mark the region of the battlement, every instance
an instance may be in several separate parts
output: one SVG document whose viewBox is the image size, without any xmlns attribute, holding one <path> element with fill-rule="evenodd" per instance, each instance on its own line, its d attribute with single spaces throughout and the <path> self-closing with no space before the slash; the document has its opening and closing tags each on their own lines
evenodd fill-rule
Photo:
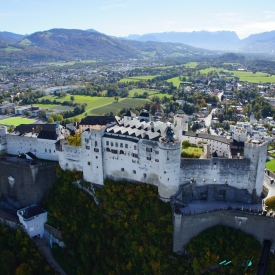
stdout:
<svg viewBox="0 0 275 275">
<path fill-rule="evenodd" d="M 268 142 L 264 140 L 262 141 L 261 141 L 254 139 L 250 139 L 245 142 L 245 147 L 252 147 L 250 148 L 262 147 L 267 146 Z"/>
</svg>

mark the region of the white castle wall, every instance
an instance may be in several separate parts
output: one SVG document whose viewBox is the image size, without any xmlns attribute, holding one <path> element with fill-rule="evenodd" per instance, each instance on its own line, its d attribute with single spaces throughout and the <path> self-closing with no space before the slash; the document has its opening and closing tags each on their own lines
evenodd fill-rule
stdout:
<svg viewBox="0 0 275 275">
<path fill-rule="evenodd" d="M 62 152 L 59 152 L 59 163 L 60 167 L 64 170 L 72 170 L 76 169 L 78 171 L 83 171 L 82 156 L 82 147 L 76 146 L 63 145 L 62 148 Z"/>
<path fill-rule="evenodd" d="M 33 153 L 33 154 L 39 158 L 44 159 L 52 160 L 54 161 L 58 161 L 58 153 L 55 146 L 56 140 L 39 139 L 35 136 L 22 136 L 11 134 L 7 134 L 6 137 L 7 144 L 6 147 L 6 153 L 14 155 L 18 155 L 18 153 L 23 153 L 25 154 L 29 152 Z"/>
<path fill-rule="evenodd" d="M 233 131 L 233 139 L 234 139 L 239 142 L 244 142 L 246 141 L 247 131 L 245 128 L 241 127 L 234 126 Z"/>
</svg>

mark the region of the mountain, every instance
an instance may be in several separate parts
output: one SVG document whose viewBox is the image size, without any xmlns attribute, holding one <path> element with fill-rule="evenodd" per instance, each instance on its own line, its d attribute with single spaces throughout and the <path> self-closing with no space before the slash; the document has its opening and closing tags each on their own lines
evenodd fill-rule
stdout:
<svg viewBox="0 0 275 275">
<path fill-rule="evenodd" d="M 101 33 L 93 29 L 88 29 L 84 31 L 95 33 Z"/>
<path fill-rule="evenodd" d="M 8 60 L 25 59 L 46 59 L 53 58 L 61 60 L 86 59 L 116 59 L 143 58 L 147 59 L 169 57 L 188 57 L 209 54 L 213 55 L 212 52 L 179 43 L 168 43 L 149 41 L 151 42 L 145 42 L 130 40 L 123 40 L 105 35 L 96 31 L 87 31 L 72 29 L 52 29 L 47 31 L 37 32 L 23 38 L 19 43 L 11 45 L 7 44 L 0 46 L 0 59 Z"/>
<path fill-rule="evenodd" d="M 143 41 L 154 41 L 165 42 L 182 43 L 196 47 L 212 50 L 231 50 L 236 48 L 240 40 L 235 32 L 225 31 L 210 32 L 206 31 L 194 31 L 192 32 L 175 32 L 153 33 L 145 34 L 140 36 L 136 35 L 130 35 L 124 39 Z"/>
<path fill-rule="evenodd" d="M 26 36 L 27 35 L 22 35 L 9 32 L 3 31 L 5 32 L 0 32 L 0 41 L 7 43 L 14 44 L 12 43 L 16 43 L 18 42 Z"/>
<path fill-rule="evenodd" d="M 275 31 L 271 31 L 269 32 L 265 32 L 257 34 L 252 34 L 246 38 L 244 38 L 241 42 L 242 45 L 248 45 L 258 41 L 266 41 L 271 40 L 275 38 Z"/>
</svg>

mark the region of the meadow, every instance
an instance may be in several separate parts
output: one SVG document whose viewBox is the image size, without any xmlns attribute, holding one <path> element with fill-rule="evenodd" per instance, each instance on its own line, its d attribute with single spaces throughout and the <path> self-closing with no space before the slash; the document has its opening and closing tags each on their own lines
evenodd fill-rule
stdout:
<svg viewBox="0 0 275 275">
<path fill-rule="evenodd" d="M 184 83 L 190 83 L 192 82 L 187 82 L 180 80 L 180 77 L 173 77 L 175 78 L 171 78 L 166 81 L 172 83 L 173 83 L 174 86 L 177 87 L 183 82 Z"/>
<path fill-rule="evenodd" d="M 161 99 L 166 96 L 167 98 L 171 98 L 172 96 L 172 94 L 164 93 L 159 93 L 157 94 L 151 95 L 147 98 L 151 99 L 153 96 L 156 96 L 160 98 Z"/>
<path fill-rule="evenodd" d="M 272 160 L 268 161 L 267 161 L 265 165 L 267 169 L 273 172 L 275 171 L 275 159 Z"/>
<path fill-rule="evenodd" d="M 193 68 L 197 67 L 198 63 L 199 62 L 189 62 L 185 64 L 184 63 L 184 67 L 185 67 L 188 68 L 186 67 Z"/>
<path fill-rule="evenodd" d="M 11 117 L 13 118 L 3 119 L 5 120 L 0 120 L 0 124 L 5 125 L 12 125 L 17 126 L 21 124 L 30 124 L 36 122 L 36 120 L 35 119 L 31 119 L 19 117 Z"/>
<path fill-rule="evenodd" d="M 118 102 L 114 102 L 110 104 L 97 108 L 90 110 L 89 115 L 104 115 L 102 114 L 113 112 L 114 116 L 116 114 L 117 110 L 120 110 L 124 108 L 128 109 L 131 108 L 133 109 L 134 108 L 142 105 L 149 101 L 150 100 L 144 99 L 134 99 L 127 98 L 123 99 L 119 99 L 119 101 Z"/>
<path fill-rule="evenodd" d="M 130 98 L 134 98 L 135 93 L 139 94 L 137 95 L 141 95 L 145 92 L 146 92 L 150 95 L 152 95 L 156 94 L 160 92 L 159 90 L 155 90 L 143 89 L 132 89 L 134 90 L 130 90 L 129 93 L 128 97 Z"/>
</svg>

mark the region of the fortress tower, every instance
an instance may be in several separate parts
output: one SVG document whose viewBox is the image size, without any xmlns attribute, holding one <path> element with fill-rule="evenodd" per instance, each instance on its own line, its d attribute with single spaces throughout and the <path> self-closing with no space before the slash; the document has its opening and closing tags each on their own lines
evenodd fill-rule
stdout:
<svg viewBox="0 0 275 275">
<path fill-rule="evenodd" d="M 158 191 L 161 198 L 166 201 L 170 200 L 170 196 L 174 194 L 178 189 L 180 178 L 179 180 L 180 170 L 180 163 L 181 143 L 179 139 L 175 136 L 173 131 L 171 127 L 167 127 L 165 133 L 165 137 L 161 137 L 159 140 L 159 156 L 160 154 L 159 161 L 159 182 Z"/>
<path fill-rule="evenodd" d="M 261 195 L 262 190 L 263 186 L 266 156 L 268 142 L 266 141 L 260 141 L 252 139 L 251 139 L 245 142 L 244 151 L 244 158 L 246 158 L 250 159 L 250 169 L 248 183 L 248 189 L 255 190 L 257 196 L 260 197 Z"/>
</svg>

